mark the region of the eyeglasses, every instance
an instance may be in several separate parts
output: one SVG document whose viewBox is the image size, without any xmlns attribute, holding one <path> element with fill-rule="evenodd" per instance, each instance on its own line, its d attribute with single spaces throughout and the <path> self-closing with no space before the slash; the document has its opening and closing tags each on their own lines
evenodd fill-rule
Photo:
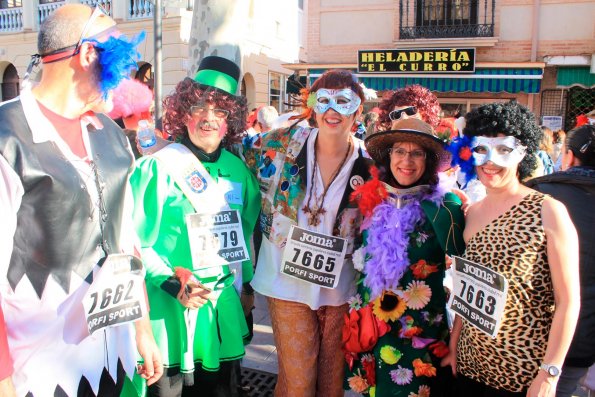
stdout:
<svg viewBox="0 0 595 397">
<path fill-rule="evenodd" d="M 389 116 L 390 120 L 395 121 L 400 119 L 403 113 L 407 114 L 408 116 L 412 116 L 416 114 L 417 114 L 417 108 L 414 106 L 410 106 L 405 108 L 397 110 L 394 110 L 389 113 Z"/>
<path fill-rule="evenodd" d="M 418 149 L 412 151 L 408 151 L 400 147 L 395 148 L 389 148 L 389 155 L 395 156 L 396 159 L 401 160 L 405 159 L 408 155 L 415 161 L 422 160 L 426 158 L 426 151 Z"/>
<path fill-rule="evenodd" d="M 192 106 L 190 110 L 192 116 L 197 117 L 207 117 L 208 113 L 212 111 L 214 116 L 219 119 L 224 119 L 228 117 L 230 113 L 228 110 L 221 109 L 215 108 L 211 109 L 206 106 Z"/>
<path fill-rule="evenodd" d="M 78 54 L 83 43 L 92 26 L 96 19 L 103 15 L 109 16 L 108 12 L 100 5 L 97 3 L 90 17 L 85 24 L 80 37 L 74 49 L 72 56 L 74 56 Z M 102 33 L 104 32 L 99 32 Z"/>
</svg>

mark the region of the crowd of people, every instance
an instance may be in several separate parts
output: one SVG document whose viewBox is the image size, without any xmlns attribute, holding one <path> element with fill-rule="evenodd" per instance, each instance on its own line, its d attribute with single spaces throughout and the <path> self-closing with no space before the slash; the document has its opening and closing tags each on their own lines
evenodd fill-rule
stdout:
<svg viewBox="0 0 595 397">
<path fill-rule="evenodd" d="M 329 70 L 300 92 L 298 112 L 279 116 L 275 107 L 265 106 L 248 111 L 246 98 L 236 94 L 241 71 L 233 61 L 217 56 L 203 57 L 195 76 L 184 78 L 164 100 L 159 142 L 150 153 L 138 150 L 134 135 L 141 119 L 150 119 L 150 89 L 128 79 L 142 36 L 129 38 L 119 33 L 115 22 L 98 8 L 68 3 L 43 20 L 32 68 L 42 62 L 42 79 L 25 87 L 18 99 L 0 104 L 0 217 L 5 221 L 0 240 L 0 396 L 159 396 L 240 396 L 240 365 L 251 336 L 255 292 L 266 297 L 279 363 L 275 397 L 340 397 L 347 389 L 365 396 L 445 397 L 570 396 L 595 362 L 595 260 L 590 203 L 595 193 L 595 127 L 586 123 L 565 133 L 539 126 L 532 112 L 515 101 L 485 104 L 447 123 L 442 119 L 439 99 L 428 89 L 415 84 L 386 92 L 378 106 L 364 115 L 365 93 L 354 74 L 346 70 Z"/>
</svg>

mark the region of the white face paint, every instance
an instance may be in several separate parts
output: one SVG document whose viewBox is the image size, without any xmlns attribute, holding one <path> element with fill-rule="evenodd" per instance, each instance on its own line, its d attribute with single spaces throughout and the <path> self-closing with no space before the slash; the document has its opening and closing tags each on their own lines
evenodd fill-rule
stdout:
<svg viewBox="0 0 595 397">
<path fill-rule="evenodd" d="M 339 90 L 322 88 L 316 91 L 316 103 L 313 109 L 318 114 L 323 114 L 331 108 L 343 116 L 348 116 L 356 112 L 361 103 L 361 99 L 355 92 L 348 88 Z"/>
<path fill-rule="evenodd" d="M 520 163 L 526 154 L 526 149 L 517 138 L 511 136 L 501 137 L 489 137 L 479 136 L 474 138 L 471 147 L 476 166 L 480 166 L 490 161 L 499 166 L 508 168 Z"/>
</svg>

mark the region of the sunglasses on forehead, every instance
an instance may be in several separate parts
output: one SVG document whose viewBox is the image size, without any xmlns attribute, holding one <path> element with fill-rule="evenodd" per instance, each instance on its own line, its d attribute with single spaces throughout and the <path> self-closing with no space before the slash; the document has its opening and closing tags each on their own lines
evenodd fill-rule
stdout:
<svg viewBox="0 0 595 397">
<path fill-rule="evenodd" d="M 109 14 L 101 5 L 97 4 L 96 5 L 90 17 L 85 24 L 80 37 L 74 49 L 72 56 L 78 55 L 81 46 L 94 23 L 100 16 L 109 16 Z M 99 32 L 102 33 L 104 32 Z"/>
<path fill-rule="evenodd" d="M 397 110 L 394 110 L 389 113 L 389 116 L 390 120 L 395 121 L 400 119 L 403 113 L 404 113 L 409 116 L 414 116 L 417 112 L 417 108 L 414 106 L 410 106 L 405 108 Z"/>
<path fill-rule="evenodd" d="M 80 49 L 85 40 L 92 39 L 114 28 L 114 26 L 111 26 L 90 37 L 86 37 L 90 31 L 95 21 L 102 15 L 109 16 L 108 12 L 101 6 L 97 4 L 84 26 L 79 39 L 75 45 L 62 48 L 45 54 L 37 55 L 37 56 L 44 64 L 55 62 L 75 56 L 80 52 Z M 33 63 L 33 59 L 32 62 L 34 67 L 38 62 Z M 74 48 L 71 53 L 70 48 Z"/>
</svg>

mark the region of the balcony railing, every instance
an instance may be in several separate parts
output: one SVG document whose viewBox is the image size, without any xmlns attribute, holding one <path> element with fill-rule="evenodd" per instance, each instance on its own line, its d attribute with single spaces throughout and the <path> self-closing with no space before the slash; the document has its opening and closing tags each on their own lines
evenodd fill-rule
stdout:
<svg viewBox="0 0 595 397">
<path fill-rule="evenodd" d="M 7 32 L 18 32 L 23 30 L 23 12 L 22 7 L 10 7 L 12 8 L 0 9 L 0 33 Z"/>
<path fill-rule="evenodd" d="M 400 22 L 400 39 L 453 38 L 476 37 L 494 37 L 494 13 L 496 0 L 400 0 L 399 18 Z"/>
<path fill-rule="evenodd" d="M 148 0 L 130 0 L 129 19 L 133 19 L 152 18 L 153 16 L 153 4 Z"/>
<path fill-rule="evenodd" d="M 103 9 L 107 11 L 108 15 L 113 16 L 112 5 L 112 1 L 110 0 L 80 0 L 80 4 L 85 4 L 91 7 L 95 7 L 96 5 L 100 5 Z"/>
<path fill-rule="evenodd" d="M 39 24 L 41 24 L 44 20 L 46 18 L 54 11 L 58 8 L 65 4 L 65 1 L 59 1 L 61 2 L 56 2 L 43 4 L 39 4 L 38 7 Z"/>
</svg>

